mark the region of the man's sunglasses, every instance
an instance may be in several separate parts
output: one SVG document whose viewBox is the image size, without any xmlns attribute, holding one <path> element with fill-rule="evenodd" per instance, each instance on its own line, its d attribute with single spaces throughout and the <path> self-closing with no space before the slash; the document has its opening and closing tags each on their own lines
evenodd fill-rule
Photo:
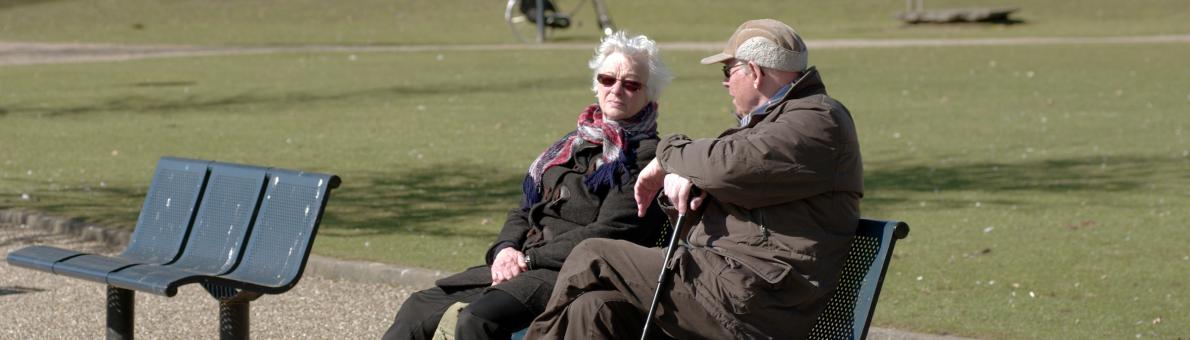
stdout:
<svg viewBox="0 0 1190 340">
<path fill-rule="evenodd" d="M 722 65 L 722 70 L 724 77 L 724 79 L 730 79 L 732 74 L 732 70 L 737 66 L 744 65 L 744 63 L 738 61 L 727 64 Z"/>
<path fill-rule="evenodd" d="M 608 75 L 601 74 L 596 76 L 596 79 L 602 86 L 610 88 L 610 87 L 614 86 L 618 80 L 621 84 L 622 88 L 630 92 L 634 92 L 639 90 L 645 85 L 641 83 L 636 81 L 623 79 L 619 79 Z"/>
</svg>

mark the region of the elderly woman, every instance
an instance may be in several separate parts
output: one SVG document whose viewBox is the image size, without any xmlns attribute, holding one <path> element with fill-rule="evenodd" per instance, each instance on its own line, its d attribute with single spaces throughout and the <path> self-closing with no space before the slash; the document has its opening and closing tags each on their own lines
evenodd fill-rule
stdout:
<svg viewBox="0 0 1190 340">
<path fill-rule="evenodd" d="M 560 267 L 575 245 L 587 238 L 614 238 L 651 246 L 657 241 L 666 216 L 657 208 L 638 218 L 633 193 L 637 173 L 653 159 L 657 141 L 657 98 L 671 77 L 661 60 L 654 42 L 643 36 L 629 37 L 619 32 L 605 38 L 589 63 L 597 102 L 579 111 L 576 128 L 544 150 L 530 165 L 523 184 L 523 200 L 521 206 L 511 210 L 498 238 L 486 253 L 486 264 L 437 281 L 435 287 L 415 293 L 403 303 L 384 339 L 429 339 L 450 306 L 467 305 L 459 311 L 454 329 L 442 324 L 458 338 L 508 338 L 511 333 L 528 326 L 534 317 L 542 312 L 552 292 Z"/>
</svg>

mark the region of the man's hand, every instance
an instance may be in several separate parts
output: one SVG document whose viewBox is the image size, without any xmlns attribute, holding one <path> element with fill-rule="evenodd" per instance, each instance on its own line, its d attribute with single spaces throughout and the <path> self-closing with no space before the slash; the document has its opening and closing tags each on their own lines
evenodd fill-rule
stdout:
<svg viewBox="0 0 1190 340">
<path fill-rule="evenodd" d="M 676 206 L 679 214 L 684 214 L 689 211 L 697 210 L 705 199 L 706 193 L 701 191 L 696 197 L 690 197 L 695 185 L 688 179 L 676 174 L 668 174 L 660 165 L 658 159 L 653 159 L 639 174 L 634 190 L 634 194 L 638 209 L 638 217 L 644 217 L 648 208 L 652 203 L 659 191 L 663 188 L 668 199 Z"/>
<path fill-rule="evenodd" d="M 527 265 L 524 260 L 524 255 L 521 251 L 517 250 L 512 247 L 508 247 L 501 250 L 496 256 L 491 266 L 492 284 L 493 286 L 508 280 L 528 270 Z"/>
<path fill-rule="evenodd" d="M 676 207 L 679 215 L 684 215 L 689 211 L 697 210 L 701 205 L 706 196 L 706 192 L 701 192 L 695 197 L 691 198 L 694 186 L 690 180 L 677 174 L 667 174 L 664 178 L 664 190 L 667 197 Z"/>
<path fill-rule="evenodd" d="M 664 185 L 666 174 L 664 170 L 660 165 L 658 160 L 655 157 L 639 174 L 634 189 L 634 195 L 638 209 L 638 217 L 645 217 L 648 208 L 653 202 L 657 194 Z"/>
</svg>

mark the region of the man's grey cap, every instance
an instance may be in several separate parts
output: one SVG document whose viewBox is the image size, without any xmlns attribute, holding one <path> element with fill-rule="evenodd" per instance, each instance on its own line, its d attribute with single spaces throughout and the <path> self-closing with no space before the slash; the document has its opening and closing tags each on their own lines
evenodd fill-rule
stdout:
<svg viewBox="0 0 1190 340">
<path fill-rule="evenodd" d="M 701 60 L 701 64 L 708 64 L 719 63 L 734 58 L 753 62 L 760 66 L 778 70 L 796 72 L 804 71 L 808 65 L 808 51 L 803 41 L 793 28 L 779 21 L 771 19 L 760 19 L 744 22 L 729 39 L 722 53 L 710 56 Z"/>
</svg>

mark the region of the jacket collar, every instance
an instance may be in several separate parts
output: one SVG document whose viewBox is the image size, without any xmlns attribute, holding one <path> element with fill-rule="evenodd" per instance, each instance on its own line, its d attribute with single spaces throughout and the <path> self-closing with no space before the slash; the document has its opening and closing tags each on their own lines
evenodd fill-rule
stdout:
<svg viewBox="0 0 1190 340">
<path fill-rule="evenodd" d="M 791 89 L 782 96 L 781 99 L 767 106 L 765 110 L 770 112 L 777 104 L 791 99 L 800 98 L 820 92 L 824 92 L 824 87 L 820 76 L 815 67 L 811 66 L 796 80 L 792 84 Z"/>
<path fill-rule="evenodd" d="M 820 76 L 815 67 L 811 66 L 798 79 L 780 88 L 769 101 L 755 109 L 754 111 L 740 119 L 740 123 L 739 127 L 749 127 L 760 121 L 782 103 L 789 100 L 803 97 L 825 91 Z"/>
</svg>

